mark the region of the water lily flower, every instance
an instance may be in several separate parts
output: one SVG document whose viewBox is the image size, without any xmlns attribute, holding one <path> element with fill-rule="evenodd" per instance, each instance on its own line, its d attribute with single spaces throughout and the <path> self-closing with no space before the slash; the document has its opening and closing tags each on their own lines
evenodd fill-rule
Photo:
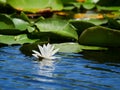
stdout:
<svg viewBox="0 0 120 90">
<path fill-rule="evenodd" d="M 56 59 L 58 57 L 53 56 L 54 54 L 58 52 L 59 49 L 55 49 L 55 46 L 48 43 L 46 46 L 44 43 L 43 47 L 39 45 L 38 46 L 40 52 L 33 50 L 31 50 L 35 53 L 31 55 L 33 55 L 33 56 L 39 59 Z"/>
</svg>

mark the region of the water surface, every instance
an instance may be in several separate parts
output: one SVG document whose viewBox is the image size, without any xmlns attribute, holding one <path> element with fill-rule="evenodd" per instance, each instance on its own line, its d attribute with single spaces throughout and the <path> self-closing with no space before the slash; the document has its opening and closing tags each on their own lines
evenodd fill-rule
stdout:
<svg viewBox="0 0 120 90">
<path fill-rule="evenodd" d="M 88 51 L 81 54 L 65 53 L 58 53 L 55 55 L 62 58 L 55 60 L 45 60 L 39 61 L 34 58 L 35 57 L 26 56 L 20 52 L 19 48 L 21 47 L 19 46 L 6 46 L 8 47 L 4 47 L 0 48 L 0 90 L 119 90 L 120 86 L 120 55 L 118 55 L 113 52 L 102 52 L 94 51 L 96 52 Z"/>
</svg>

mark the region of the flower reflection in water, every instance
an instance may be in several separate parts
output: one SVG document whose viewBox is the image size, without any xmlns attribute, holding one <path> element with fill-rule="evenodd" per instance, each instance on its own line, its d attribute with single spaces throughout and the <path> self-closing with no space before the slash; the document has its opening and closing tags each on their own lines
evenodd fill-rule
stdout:
<svg viewBox="0 0 120 90">
<path fill-rule="evenodd" d="M 47 72 L 51 72 L 55 70 L 54 64 L 55 60 L 42 59 L 42 61 L 40 61 L 40 70 L 47 71 Z"/>
<path fill-rule="evenodd" d="M 41 77 L 43 78 L 35 78 L 40 81 L 53 82 L 53 80 L 51 79 L 46 78 L 49 77 L 54 77 L 53 73 L 55 69 L 55 62 L 54 64 L 55 60 L 43 59 L 38 63 L 40 64 L 36 67 L 38 67 L 37 71 L 37 75 L 38 74 L 41 76 L 45 76 L 45 78 Z"/>
</svg>

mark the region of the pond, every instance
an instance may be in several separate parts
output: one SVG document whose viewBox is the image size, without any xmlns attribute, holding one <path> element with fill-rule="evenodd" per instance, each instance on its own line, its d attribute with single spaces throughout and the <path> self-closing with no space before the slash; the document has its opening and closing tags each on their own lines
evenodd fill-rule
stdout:
<svg viewBox="0 0 120 90">
<path fill-rule="evenodd" d="M 120 55 L 117 51 L 115 54 L 115 51 L 111 52 L 97 51 L 86 51 L 82 53 L 78 54 L 68 53 L 57 53 L 56 56 L 60 57 L 62 57 L 56 60 L 45 60 L 39 61 L 34 58 L 35 57 L 26 56 L 20 52 L 19 48 L 21 47 L 19 46 L 7 46 L 5 47 L 1 47 L 0 50 L 0 73 L 1 71 L 0 78 L 0 90 L 119 90 L 120 86 Z"/>
</svg>

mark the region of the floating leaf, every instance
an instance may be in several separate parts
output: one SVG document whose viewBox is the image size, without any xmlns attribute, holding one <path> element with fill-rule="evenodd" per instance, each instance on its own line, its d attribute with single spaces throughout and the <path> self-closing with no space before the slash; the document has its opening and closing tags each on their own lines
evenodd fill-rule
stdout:
<svg viewBox="0 0 120 90">
<path fill-rule="evenodd" d="M 80 45 L 81 49 L 84 50 L 108 50 L 108 48 L 106 47 L 94 46 L 92 46 Z"/>
<path fill-rule="evenodd" d="M 119 43 L 120 35 L 120 31 L 118 30 L 114 30 L 112 29 L 99 26 L 97 26 L 89 28 L 84 31 L 83 32 L 80 36 L 79 41 L 79 43 L 85 45 L 100 46 L 115 47 L 120 47 L 120 41 Z"/>
<path fill-rule="evenodd" d="M 9 17 L 6 15 L 0 14 L 0 30 L 3 29 L 1 30 L 6 29 L 11 29 L 15 28 L 14 24 L 10 17 Z"/>
<path fill-rule="evenodd" d="M 93 46 L 89 46 L 81 45 L 77 43 L 71 42 L 66 42 L 68 43 L 64 43 L 54 44 L 56 48 L 59 48 L 59 52 L 63 52 L 74 53 L 78 53 L 83 51 L 84 50 L 108 50 L 108 48 L 104 47 Z"/>
<path fill-rule="evenodd" d="M 27 15 L 23 12 L 22 11 L 19 18 L 30 23 L 31 22 Z"/>
<path fill-rule="evenodd" d="M 53 33 L 53 34 L 66 38 L 64 37 L 74 39 L 78 40 L 78 36 L 76 30 L 68 21 L 59 19 L 52 19 L 54 18 L 50 19 L 41 20 L 38 22 L 36 24 L 37 28 L 41 31 L 38 33 Z M 53 35 L 52 37 L 54 37 Z"/>
<path fill-rule="evenodd" d="M 7 3 L 13 7 L 14 8 L 21 11 L 33 12 L 34 13 L 38 12 L 47 8 L 49 8 L 53 10 L 60 10 L 64 7 L 63 6 L 60 0 L 34 0 L 36 1 L 32 0 L 18 0 L 20 1 L 16 0 L 7 0 Z"/>
<path fill-rule="evenodd" d="M 83 3 L 83 7 L 86 9 L 93 9 L 95 6 L 95 4 L 93 3 Z"/>
<path fill-rule="evenodd" d="M 47 44 L 48 42 L 48 40 L 44 40 L 46 39 L 42 40 L 39 40 L 33 43 L 27 44 L 23 44 L 20 48 L 21 52 L 25 54 L 26 55 L 27 55 L 31 56 L 33 52 L 31 51 L 34 50 L 40 50 L 38 49 L 38 45 L 40 45 Z"/>
<path fill-rule="evenodd" d="M 27 37 L 27 35 L 23 34 L 21 35 L 14 36 L 6 35 L 0 35 L 0 43 L 5 44 L 11 45 L 14 44 L 21 44 L 28 43 L 32 43 L 38 40 L 32 40 Z"/>
<path fill-rule="evenodd" d="M 14 26 L 15 24 L 15 29 L 24 30 L 22 31 L 26 30 L 29 25 L 29 23 L 21 19 L 17 18 L 13 18 Z"/>
<path fill-rule="evenodd" d="M 100 25 L 105 24 L 109 21 L 106 19 L 89 19 L 91 20 L 86 21 L 95 25 Z"/>
<path fill-rule="evenodd" d="M 0 34 L 10 35 L 14 35 L 19 34 L 26 30 L 26 29 L 29 24 L 23 20 L 21 19 L 15 18 L 13 19 L 6 15 L 4 15 L 0 14 Z"/>
<path fill-rule="evenodd" d="M 112 11 L 117 11 L 118 10 L 119 12 L 120 8 L 119 6 L 116 6 L 106 7 L 104 6 L 97 6 L 98 11 L 99 10 L 103 10 Z"/>
<path fill-rule="evenodd" d="M 81 46 L 77 43 L 69 43 L 71 42 L 67 43 L 54 44 L 56 48 L 59 48 L 59 52 L 64 52 L 73 53 L 77 53 L 82 51 Z"/>
<path fill-rule="evenodd" d="M 77 32 L 79 36 L 85 29 L 86 29 L 90 27 L 96 26 L 93 24 L 85 21 L 79 20 L 71 20 L 70 22 L 76 29 L 77 27 Z"/>
</svg>

